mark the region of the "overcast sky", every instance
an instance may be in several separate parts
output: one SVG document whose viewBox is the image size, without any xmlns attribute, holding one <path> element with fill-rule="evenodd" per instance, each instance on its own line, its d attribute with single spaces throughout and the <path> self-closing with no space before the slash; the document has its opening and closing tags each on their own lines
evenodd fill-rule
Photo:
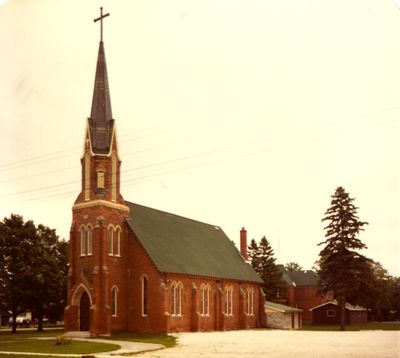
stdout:
<svg viewBox="0 0 400 358">
<path fill-rule="evenodd" d="M 309 270 L 318 258 L 324 236 L 322 218 L 337 187 L 342 185 L 358 205 L 360 219 L 371 223 L 359 237 L 368 247 L 364 254 L 381 263 L 391 274 L 400 275 L 400 129 L 400 11 L 391 0 L 288 0 L 284 1 L 248 0 L 144 0 L 128 1 L 2 0 L 0 7 L 0 116 L 1 120 L 0 149 L 0 218 L 16 213 L 57 230 L 60 237 L 69 238 L 72 205 L 80 189 L 80 163 L 85 125 L 90 111 L 99 38 L 99 23 L 93 23 L 101 5 L 111 15 L 104 20 L 104 38 L 113 113 L 116 123 L 122 167 L 122 195 L 127 200 L 220 226 L 230 238 L 238 243 L 240 228 L 245 226 L 249 239 L 259 240 L 264 235 L 269 239 L 279 263 L 297 262 Z"/>
</svg>

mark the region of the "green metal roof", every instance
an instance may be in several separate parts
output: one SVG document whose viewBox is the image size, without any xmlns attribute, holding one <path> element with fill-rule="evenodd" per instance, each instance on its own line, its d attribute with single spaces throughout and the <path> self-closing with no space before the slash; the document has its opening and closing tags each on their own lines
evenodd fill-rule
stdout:
<svg viewBox="0 0 400 358">
<path fill-rule="evenodd" d="M 130 209 L 130 218 L 127 222 L 149 255 L 160 272 L 186 274 L 218 278 L 223 278 L 262 283 L 263 282 L 250 265 L 244 261 L 233 242 L 229 239 L 220 227 L 204 223 L 137 204 L 126 202 Z"/>
<path fill-rule="evenodd" d="M 295 286 L 317 286 L 318 284 L 318 276 L 315 272 L 311 270 L 301 271 L 291 271 L 285 270 L 282 277 L 287 284 Z"/>
<path fill-rule="evenodd" d="M 265 307 L 273 309 L 278 311 L 285 312 L 301 312 L 304 310 L 284 305 L 275 303 L 270 301 L 266 301 L 265 303 Z"/>
</svg>

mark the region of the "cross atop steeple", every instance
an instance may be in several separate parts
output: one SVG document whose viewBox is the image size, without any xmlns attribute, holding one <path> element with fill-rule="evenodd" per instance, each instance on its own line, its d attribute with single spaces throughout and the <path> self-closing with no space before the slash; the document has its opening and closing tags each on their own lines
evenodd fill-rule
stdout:
<svg viewBox="0 0 400 358">
<path fill-rule="evenodd" d="M 103 15 L 103 7 L 100 7 L 100 17 L 97 18 L 92 21 L 96 22 L 100 20 L 100 42 L 103 42 L 103 19 L 111 14 L 108 13 Z"/>
<path fill-rule="evenodd" d="M 100 21 L 100 39 L 96 70 L 94 87 L 91 111 L 89 119 L 90 137 L 92 149 L 94 153 L 108 154 L 111 150 L 112 140 L 114 121 L 112 117 L 111 104 L 108 80 L 106 63 L 103 40 L 103 19 L 109 15 L 109 13 L 103 15 L 103 8 L 100 6 L 100 17 L 94 19 L 94 22 Z"/>
</svg>

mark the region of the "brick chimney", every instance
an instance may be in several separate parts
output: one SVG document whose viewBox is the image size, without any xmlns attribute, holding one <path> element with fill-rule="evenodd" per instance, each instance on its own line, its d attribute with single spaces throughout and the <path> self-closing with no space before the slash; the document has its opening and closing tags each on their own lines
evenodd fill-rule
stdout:
<svg viewBox="0 0 400 358">
<path fill-rule="evenodd" d="M 240 232 L 240 252 L 244 260 L 246 261 L 248 260 L 247 249 L 247 232 L 245 228 L 243 227 Z"/>
</svg>

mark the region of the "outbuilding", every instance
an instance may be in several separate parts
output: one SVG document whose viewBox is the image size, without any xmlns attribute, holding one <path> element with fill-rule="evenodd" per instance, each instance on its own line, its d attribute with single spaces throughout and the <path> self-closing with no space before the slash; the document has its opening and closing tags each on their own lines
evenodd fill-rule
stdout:
<svg viewBox="0 0 400 358">
<path fill-rule="evenodd" d="M 267 327 L 271 328 L 284 329 L 297 329 L 302 327 L 302 314 L 303 310 L 296 308 L 268 301 L 265 301 L 265 310 L 267 317 Z"/>
<path fill-rule="evenodd" d="M 340 324 L 340 307 L 336 301 L 330 301 L 314 307 L 309 310 L 312 312 L 312 317 L 313 324 L 318 325 L 336 325 Z M 345 306 L 346 310 L 345 321 L 346 325 L 359 324 L 364 324 L 368 322 L 368 313 L 366 308 L 360 306 L 352 305 L 347 302 Z"/>
</svg>

